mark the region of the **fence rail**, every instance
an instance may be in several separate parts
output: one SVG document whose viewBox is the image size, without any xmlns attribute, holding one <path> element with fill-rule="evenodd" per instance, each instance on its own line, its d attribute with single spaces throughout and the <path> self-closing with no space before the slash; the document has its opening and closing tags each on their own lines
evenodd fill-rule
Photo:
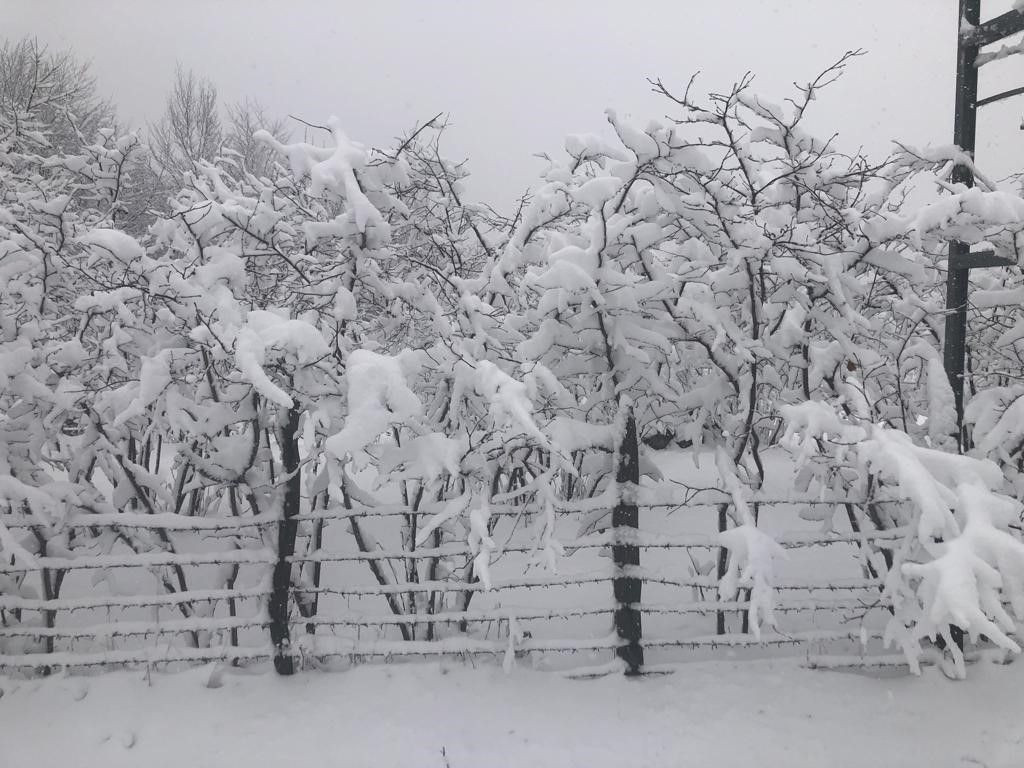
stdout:
<svg viewBox="0 0 1024 768">
<path fill-rule="evenodd" d="M 606 519 L 594 532 L 564 538 L 558 573 L 536 565 L 545 552 L 523 532 L 522 520 L 535 520 L 511 504 L 495 506 L 490 590 L 473 565 L 477 553 L 464 541 L 434 541 L 423 547 L 378 545 L 349 527 L 414 520 L 424 525 L 437 510 L 414 511 L 400 505 L 327 509 L 297 516 L 300 544 L 293 556 L 289 653 L 299 660 L 364 659 L 410 656 L 498 656 L 511 660 L 555 654 L 616 654 L 632 643 L 654 654 L 751 648 L 815 650 L 818 665 L 829 666 L 829 648 L 835 659 L 880 659 L 880 627 L 890 605 L 882 594 L 884 576 L 870 560 L 905 536 L 905 529 L 856 530 L 845 513 L 835 515 L 836 526 L 799 520 L 798 510 L 832 505 L 845 511 L 848 500 L 754 498 L 763 524 L 789 553 L 812 558 L 823 548 L 846 547 L 842 556 L 819 557 L 820 566 L 781 573 L 774 583 L 779 627 L 754 634 L 743 617 L 752 604 L 746 592 L 729 601 L 716 598 L 724 558 L 714 526 L 726 495 L 710 491 L 676 500 L 654 499 L 638 508 L 642 527 L 612 526 L 612 512 L 598 516 L 593 504 L 572 504 L 556 510 L 557 521 L 568 529 Z M 38 556 L 32 564 L 5 553 L 0 565 L 0 669 L 9 671 L 102 666 L 257 662 L 273 657 L 268 610 L 277 518 L 266 516 L 213 518 L 126 513 L 79 516 L 62 522 L 64 529 L 89 533 L 83 548 Z M 624 637 L 612 624 L 626 610 L 645 628 L 639 640 Z M 127 529 L 150 534 L 147 552 L 115 541 Z M 642 586 L 644 600 L 614 598 L 617 580 Z M 0 518 L 9 530 L 32 533 L 39 523 L 10 514 Z M 692 530 L 663 531 L 682 509 Z M 635 548 L 638 564 L 615 562 L 617 550 Z M 607 670 L 623 668 L 605 659 Z"/>
</svg>

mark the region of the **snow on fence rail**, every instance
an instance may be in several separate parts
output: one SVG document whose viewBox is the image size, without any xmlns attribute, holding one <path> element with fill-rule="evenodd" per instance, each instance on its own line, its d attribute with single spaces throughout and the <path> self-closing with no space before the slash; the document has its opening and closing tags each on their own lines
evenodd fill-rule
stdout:
<svg viewBox="0 0 1024 768">
<path fill-rule="evenodd" d="M 755 498 L 760 523 L 796 561 L 775 578 L 777 626 L 760 632 L 748 625 L 749 589 L 727 600 L 717 597 L 726 557 L 715 528 L 725 495 L 710 494 L 640 506 L 642 529 L 614 528 L 576 510 L 555 511 L 561 529 L 578 528 L 585 517 L 591 532 L 564 538 L 557 572 L 538 565 L 537 547 L 523 532 L 524 513 L 511 505 L 495 507 L 489 590 L 473 567 L 475 554 L 463 540 L 387 548 L 372 543 L 368 527 L 417 514 L 399 505 L 318 511 L 299 516 L 301 545 L 290 559 L 293 575 L 290 598 L 289 653 L 300 660 L 365 659 L 407 656 L 501 656 L 508 664 L 527 657 L 544 666 L 580 665 L 619 670 L 622 647 L 637 643 L 654 663 L 678 659 L 678 653 L 750 648 L 761 655 L 775 648 L 827 654 L 814 662 L 829 667 L 829 658 L 870 660 L 882 651 L 878 642 L 888 607 L 876 556 L 906 534 L 902 529 L 860 531 L 850 515 L 806 514 L 810 510 L 831 506 L 849 510 L 850 500 Z M 63 522 L 66 529 L 90 534 L 78 548 L 28 559 L 8 556 L 0 563 L 0 669 L 49 671 L 55 668 L 260 661 L 275 655 L 269 638 L 276 517 L 197 518 L 184 515 L 123 513 L 82 516 Z M 622 608 L 640 613 L 641 637 L 626 637 L 616 621 Z M 639 605 L 616 602 L 616 584 L 625 580 L 644 589 Z M 636 550 L 640 565 L 617 565 L 609 555 L 625 546 Z M 2 519 L 8 529 L 32 532 L 32 520 Z M 125 530 L 148 533 L 146 552 Z M 577 661 L 558 662 L 559 654 L 574 654 Z"/>
</svg>

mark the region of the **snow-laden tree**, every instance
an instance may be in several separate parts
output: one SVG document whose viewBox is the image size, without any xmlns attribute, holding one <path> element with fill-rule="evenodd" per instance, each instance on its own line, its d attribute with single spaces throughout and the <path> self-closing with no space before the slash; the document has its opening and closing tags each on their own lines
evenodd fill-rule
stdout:
<svg viewBox="0 0 1024 768">
<path fill-rule="evenodd" d="M 149 140 L 153 161 L 158 171 L 174 182 L 178 182 L 201 161 L 212 162 L 220 153 L 223 141 L 223 133 L 217 89 L 212 82 L 178 65 L 171 91 L 167 97 L 164 112 L 160 119 L 149 127 Z"/>
<path fill-rule="evenodd" d="M 720 526 L 756 526 L 756 513 L 742 500 L 763 483 L 762 451 L 781 435 L 780 405 L 820 398 L 837 399 L 850 414 L 907 425 L 922 409 L 899 362 L 909 353 L 920 357 L 915 383 L 929 382 L 941 406 L 944 380 L 934 376 L 937 338 L 925 335 L 940 322 L 927 290 L 941 280 L 939 267 L 919 252 L 905 225 L 899 231 L 866 224 L 902 210 L 908 176 L 917 169 L 908 159 L 875 165 L 805 131 L 802 122 L 818 91 L 840 75 L 851 53 L 780 106 L 754 95 L 750 77 L 702 104 L 690 91 L 676 97 L 660 81 L 654 85 L 682 114 L 673 121 L 639 127 L 608 113 L 613 137 L 575 136 L 566 141 L 567 160 L 553 162 L 530 210 L 543 212 L 540 224 L 526 214 L 505 250 L 503 276 L 526 271 L 517 285 L 519 313 L 515 324 L 528 338 L 517 347 L 521 360 L 555 383 L 544 415 L 550 432 L 576 451 L 576 472 L 565 478 L 564 491 L 571 496 L 593 496 L 616 485 L 610 482 L 619 432 L 633 415 L 641 438 L 666 433 L 697 447 L 715 447 L 717 468 L 736 503 L 720 510 Z M 531 253 L 516 251 L 516 241 L 535 244 Z M 718 572 L 723 578 L 729 568 L 723 551 Z"/>
<path fill-rule="evenodd" d="M 189 187 L 176 197 L 174 215 L 154 228 L 153 257 L 142 253 L 148 296 L 160 296 L 152 348 L 139 351 L 138 379 L 105 397 L 106 423 L 120 426 L 122 442 L 151 423 L 175 445 L 171 486 L 153 491 L 139 489 L 148 506 L 161 497 L 172 511 L 211 515 L 254 515 L 279 519 L 270 614 L 279 668 L 289 670 L 288 626 L 297 515 L 326 505 L 326 485 L 313 487 L 324 437 L 340 427 L 344 365 L 366 327 L 358 322 L 356 295 L 364 286 L 384 290 L 376 264 L 389 237 L 380 209 L 389 206 L 380 177 L 392 168 L 384 165 L 357 182 L 355 172 L 365 168 L 365 153 L 337 132 L 333 148 L 288 147 L 293 173 L 276 184 L 249 174 L 239 181 L 215 165 L 198 162 Z M 237 568 L 224 575 L 228 587 L 237 577 Z M 236 540 L 243 549 L 260 543 Z"/>
<path fill-rule="evenodd" d="M 974 451 L 995 460 L 1006 474 L 1013 493 L 1019 497 L 1024 489 L 1024 431 L 1021 427 L 1022 372 L 1024 368 L 1024 314 L 1021 309 L 1024 281 L 1019 261 L 1024 243 L 1024 200 L 1017 193 L 983 188 L 978 192 L 959 190 L 952 195 L 961 208 L 942 228 L 969 242 L 991 247 L 999 255 L 1017 263 L 1010 266 L 972 271 L 973 286 L 969 294 L 965 423 L 969 424 Z"/>
<path fill-rule="evenodd" d="M 286 119 L 271 117 L 263 105 L 254 97 L 245 97 L 241 101 L 226 105 L 227 119 L 225 125 L 224 146 L 221 152 L 222 161 L 228 162 L 235 167 L 234 175 L 249 173 L 261 177 L 276 178 L 275 164 L 278 160 L 273 148 L 258 139 L 257 134 L 261 131 L 266 131 L 280 141 L 286 140 L 290 133 Z"/>
<path fill-rule="evenodd" d="M 723 595 L 732 593 L 739 562 L 773 550 L 756 531 L 756 512 L 744 501 L 763 481 L 762 451 L 779 440 L 784 424 L 780 407 L 812 400 L 829 401 L 851 420 L 891 425 L 936 448 L 955 446 L 952 398 L 941 362 L 945 244 L 950 238 L 994 244 L 1000 252 L 1015 252 L 1020 200 L 987 184 L 974 191 L 950 186 L 949 173 L 963 153 L 943 148 L 921 152 L 902 146 L 884 163 L 871 163 L 807 132 L 802 123 L 818 92 L 840 75 L 851 53 L 779 106 L 754 95 L 749 78 L 703 102 L 692 95 L 693 83 L 679 97 L 658 81 L 654 86 L 682 112 L 672 123 L 634 126 L 608 113 L 614 137 L 578 136 L 566 141 L 567 160 L 553 162 L 531 206 L 545 217 L 541 225 L 524 219 L 488 275 L 518 275 L 515 327 L 527 337 L 517 348 L 520 360 L 554 382 L 542 413 L 543 427 L 575 452 L 575 472 L 565 476 L 561 492 L 586 497 L 615 488 L 612 457 L 623 403 L 635 416 L 641 436 L 664 434 L 714 449 L 717 472 L 734 501 L 719 512 L 725 544 L 719 563 Z M 862 474 L 831 458 L 808 465 L 796 482 L 851 499 L 869 497 L 893 478 L 876 472 L 865 486 Z M 850 504 L 844 510 L 853 529 L 901 527 L 906 521 L 879 506 Z M 868 573 L 886 574 L 892 554 L 864 544 Z M 606 521 L 610 502 L 595 513 Z M 519 252 L 516 241 L 534 244 Z M 975 354 L 979 382 L 982 356 Z M 753 571 L 745 586 L 757 587 Z"/>
<path fill-rule="evenodd" d="M 386 417 L 374 404 L 390 402 L 394 374 L 388 374 L 383 358 L 358 349 L 359 366 L 348 366 L 348 412 L 367 416 L 348 420 L 343 431 L 328 440 L 328 452 L 340 461 L 341 472 L 372 467 L 373 487 L 361 487 L 350 477 L 345 478 L 361 504 L 377 506 L 398 495 L 407 514 L 403 515 L 400 544 L 408 554 L 402 575 L 407 584 L 431 583 L 450 576 L 489 584 L 489 562 L 500 515 L 491 515 L 492 504 L 511 493 L 524 504 L 538 492 L 530 483 L 551 463 L 549 443 L 532 422 L 532 392 L 528 382 L 519 382 L 504 313 L 480 299 L 488 290 L 479 265 L 495 260 L 508 223 L 485 207 L 470 204 L 463 199 L 464 164 L 453 164 L 440 154 L 439 141 L 442 129 L 435 118 L 404 139 L 395 151 L 374 157 L 371 164 L 400 163 L 404 172 L 395 175 L 387 190 L 399 204 L 389 207 L 386 218 L 391 230 L 388 260 L 382 263 L 381 279 L 389 281 L 387 292 L 359 292 L 362 320 L 372 328 L 362 338 L 375 340 L 382 350 L 396 351 L 402 344 L 416 348 L 402 353 L 402 360 L 416 371 L 413 397 L 405 397 L 407 409 L 401 417 Z M 464 591 L 446 604 L 443 590 L 414 590 L 387 596 L 392 612 L 413 616 L 469 607 L 474 591 Z M 436 637 L 437 624 L 411 621 L 400 626 L 403 638 Z M 444 555 L 446 544 L 458 548 L 468 540 L 472 552 L 467 560 Z M 360 548 L 374 547 L 370 531 L 353 526 Z M 394 577 L 374 565 L 374 577 L 384 586 Z"/>
<path fill-rule="evenodd" d="M 168 200 L 185 184 L 186 174 L 195 172 L 199 163 L 216 163 L 233 178 L 242 179 L 248 174 L 275 181 L 279 174 L 275 164 L 278 159 L 272 147 L 256 138 L 256 134 L 264 130 L 280 141 L 286 140 L 290 132 L 284 119 L 270 116 L 258 99 L 248 96 L 235 103 L 222 104 L 214 82 L 179 65 L 161 117 L 147 129 L 147 139 L 149 150 L 149 204 L 166 215 Z"/>
<path fill-rule="evenodd" d="M 85 135 L 91 140 L 100 129 L 116 127 L 116 117 L 113 105 L 98 95 L 96 80 L 88 63 L 79 60 L 69 51 L 52 51 L 36 39 L 24 38 L 17 41 L 6 40 L 0 46 L 0 114 L 8 130 L 20 135 L 33 134 L 38 138 L 45 137 L 45 142 L 37 142 L 37 151 L 44 155 L 76 151 L 81 145 L 80 136 Z"/>
<path fill-rule="evenodd" d="M 943 403 L 952 397 L 941 381 L 939 359 L 945 311 L 945 276 L 948 244 L 952 239 L 994 250 L 997 256 L 1013 261 L 1019 255 L 1023 208 L 1018 194 L 997 187 L 955 146 L 919 150 L 901 146 L 889 162 L 886 177 L 903 199 L 900 204 L 873 208 L 859 215 L 858 226 L 868 239 L 900 250 L 911 262 L 901 278 L 873 288 L 873 308 L 890 329 L 901 324 L 908 330 L 891 334 L 887 358 L 899 411 L 886 421 L 912 434 L 926 436 L 937 446 L 956 433 L 955 412 L 943 412 Z M 1011 331 L 1015 321 L 1012 287 L 1020 280 L 1019 266 L 971 270 L 977 287 L 969 295 L 967 399 L 981 391 L 1008 384 L 1017 362 Z M 978 184 L 973 189 L 951 181 L 953 169 L 958 165 L 969 166 Z M 974 415 L 988 407 L 978 404 L 973 409 Z"/>
<path fill-rule="evenodd" d="M 805 131 L 804 120 L 819 90 L 840 74 L 850 54 L 779 106 L 754 95 L 750 78 L 705 99 L 655 83 L 676 117 L 639 126 L 609 111 L 607 134 L 573 136 L 510 220 L 466 199 L 464 166 L 441 155 L 439 118 L 419 127 L 388 151 L 351 141 L 332 118 L 319 146 L 253 130 L 258 108 L 234 114 L 236 139 L 189 158 L 165 216 L 148 223 L 131 198 L 143 149 L 133 137 L 76 132 L 73 151 L 54 145 L 41 122 L 0 114 L 0 389 L 5 513 L 31 527 L 0 531 L 5 558 L 73 552 L 91 533 L 72 534 L 58 525 L 65 513 L 102 514 L 110 532 L 88 541 L 92 551 L 192 552 L 203 545 L 197 532 L 135 529 L 116 521 L 156 513 L 245 519 L 220 542 L 236 550 L 212 588 L 271 587 L 269 614 L 278 670 L 294 668 L 290 621 L 296 611 L 316 631 L 325 518 L 341 516 L 360 552 L 398 551 L 390 569 L 372 557 L 365 560 L 404 639 L 435 639 L 438 611 L 466 611 L 475 589 L 453 594 L 438 582 L 451 578 L 488 585 L 505 523 L 532 522 L 540 561 L 557 568 L 556 508 L 582 512 L 581 532 L 637 525 L 637 486 L 659 482 L 642 444 L 668 438 L 688 443 L 732 500 L 719 509 L 721 599 L 749 589 L 751 630 L 771 623 L 772 568 L 780 549 L 760 528 L 752 498 L 764 481 L 763 451 L 801 436 L 797 487 L 852 499 L 839 508 L 855 531 L 872 528 L 909 532 L 893 547 L 862 543 L 865 573 L 886 578 L 886 597 L 897 605 L 890 634 L 915 659 L 922 639 L 955 625 L 1013 647 L 997 597 L 1016 594 L 1018 553 L 996 464 L 951 455 L 955 416 L 941 361 L 945 243 L 953 238 L 1016 254 L 1024 213 L 1019 197 L 986 184 L 970 191 L 948 182 L 958 151 L 901 148 L 878 165 Z M 1016 478 L 1023 455 L 1018 402 L 1019 274 L 989 272 L 974 297 L 973 400 L 968 411 L 979 449 Z M 613 535 L 619 609 L 633 611 L 640 594 L 627 584 L 637 549 L 621 531 Z M 217 603 L 177 602 L 196 646 L 212 642 L 200 621 Z M 152 569 L 161 590 L 192 589 L 181 567 Z M 269 584 L 248 583 L 270 549 L 275 553 Z M 180 93 L 214 123 L 210 93 Z M 56 596 L 62 576 L 43 573 L 44 591 Z M 377 526 L 363 512 L 397 510 Z"/>
<path fill-rule="evenodd" d="M 1022 508 L 1020 502 L 1002 493 L 1006 479 L 996 463 L 916 444 L 906 433 L 839 414 L 831 404 L 810 401 L 784 409 L 788 424 L 785 438 L 803 462 L 825 451 L 835 463 L 856 472 L 860 486 L 866 487 L 878 478 L 887 481 L 891 498 L 905 500 L 896 509 L 904 535 L 894 541 L 883 593 L 894 607 L 885 632 L 886 644 L 895 644 L 904 652 L 914 672 L 919 671 L 923 639 L 941 640 L 953 659 L 952 673 L 961 678 L 966 674 L 964 653 L 951 631 L 958 626 L 973 642 L 983 637 L 1009 652 L 1020 653 L 1020 646 L 1011 636 L 1024 616 L 1024 546 L 1019 535 Z M 1003 606 L 1008 603 L 1013 615 Z"/>
<path fill-rule="evenodd" d="M 228 172 L 228 167 L 199 162 L 187 188 L 176 197 L 173 216 L 153 226 L 149 251 L 111 234 L 95 244 L 136 276 L 135 288 L 92 295 L 95 341 L 104 368 L 129 373 L 97 399 L 93 444 L 108 446 L 106 474 L 123 479 L 121 500 L 146 512 L 167 511 L 207 516 L 244 515 L 279 520 L 270 615 L 279 669 L 291 669 L 287 620 L 293 595 L 303 616 L 316 613 L 320 566 L 293 567 L 289 561 L 298 540 L 315 551 L 322 541 L 323 521 L 295 522 L 298 515 L 345 511 L 354 541 L 364 552 L 377 548 L 356 507 L 381 504 L 399 494 L 407 508 L 400 542 L 409 552 L 406 581 L 442 579 L 440 545 L 454 534 L 472 541 L 471 576 L 487 580 L 488 553 L 493 548 L 486 509 L 507 466 L 501 458 L 548 444 L 531 421 L 527 388 L 492 360 L 499 345 L 485 338 L 498 323 L 484 320 L 473 296 L 458 293 L 459 274 L 422 248 L 420 239 L 440 213 L 430 194 L 455 195 L 451 167 L 435 155 L 436 167 L 413 170 L 402 153 L 373 152 L 349 140 L 333 120 L 330 145 L 282 144 L 266 132 L 259 137 L 285 160 L 290 172 L 275 181 Z M 388 605 L 396 615 L 440 609 L 440 593 L 412 592 L 407 596 L 387 592 Z M 145 320 L 147 339 L 132 339 L 118 313 L 124 300 L 137 301 L 129 315 Z M 240 562 L 262 543 L 252 538 L 234 537 Z M 162 446 L 163 464 L 145 447 L 145 463 L 130 458 L 154 439 Z M 376 580 L 388 585 L 394 577 L 375 560 L 366 560 Z M 444 306 L 428 288 L 446 269 Z M 442 235 L 462 249 L 468 224 Z M 438 556 L 418 557 L 413 550 L 429 539 Z M 355 480 L 353 469 L 370 470 L 371 484 Z M 480 233 L 466 257 L 488 243 Z M 225 586 L 235 584 L 238 568 L 224 574 Z M 406 638 L 421 624 L 400 625 Z M 396 242 L 395 231 L 413 240 Z M 169 535 L 163 547 L 177 547 Z"/>
<path fill-rule="evenodd" d="M 141 148 L 135 136 L 116 137 L 112 130 L 102 129 L 88 143 L 80 132 L 71 131 L 80 143 L 72 150 L 57 121 L 48 125 L 40 114 L 28 109 L 15 116 L 0 113 L 0 306 L 2 310 L 0 400 L 4 412 L 0 445 L 3 505 L 10 519 L 28 526 L 10 531 L 0 522 L 4 556 L 28 561 L 32 555 L 62 555 L 80 546 L 82 538 L 61 524 L 69 512 L 93 512 L 103 503 L 88 474 L 75 464 L 93 395 L 111 380 L 98 370 L 83 375 L 80 367 L 90 359 L 82 338 L 90 333 L 90 313 L 82 311 L 79 299 L 95 290 L 115 293 L 124 275 L 93 268 L 91 248 L 105 238 L 124 209 L 123 195 L 131 183 L 129 170 Z M 64 571 L 41 570 L 43 596 L 57 598 L 64 578 Z M 35 586 L 4 577 L 3 591 L 17 593 Z M 45 622 L 53 622 L 52 611 L 45 611 Z M 123 318 L 132 314 L 122 304 Z"/>
</svg>

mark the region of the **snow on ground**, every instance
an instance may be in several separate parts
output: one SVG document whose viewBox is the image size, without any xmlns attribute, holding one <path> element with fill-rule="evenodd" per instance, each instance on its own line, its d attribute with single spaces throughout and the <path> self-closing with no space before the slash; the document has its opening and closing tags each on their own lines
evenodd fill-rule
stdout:
<svg viewBox="0 0 1024 768">
<path fill-rule="evenodd" d="M 567 680 L 553 673 L 517 668 L 507 675 L 499 667 L 458 663 L 363 666 L 340 672 L 311 672 L 283 679 L 269 671 L 227 672 L 218 687 L 208 687 L 210 668 L 174 673 L 113 672 L 95 676 L 24 680 L 0 679 L 0 766 L 7 768 L 249 768 L 301 766 L 320 768 L 460 768 L 677 767 L 896 768 L 1018 768 L 1024 764 L 1023 662 L 1007 667 L 980 663 L 971 667 L 967 682 L 951 682 L 931 667 L 920 677 L 879 678 L 803 669 L 794 659 L 751 662 L 697 662 L 678 667 L 675 674 L 630 680 L 617 675 L 593 680 Z"/>
</svg>

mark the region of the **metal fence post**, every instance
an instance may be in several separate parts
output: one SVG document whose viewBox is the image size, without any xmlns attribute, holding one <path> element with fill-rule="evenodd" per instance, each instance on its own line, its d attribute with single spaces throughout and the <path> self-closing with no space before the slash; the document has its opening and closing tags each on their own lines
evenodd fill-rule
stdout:
<svg viewBox="0 0 1024 768">
<path fill-rule="evenodd" d="M 269 600 L 268 611 L 270 622 L 270 633 L 274 651 L 274 667 L 280 675 L 291 675 L 296 671 L 291 649 L 289 618 L 289 602 L 293 567 L 290 559 L 294 554 L 297 531 L 297 522 L 294 518 L 300 512 L 302 481 L 298 441 L 301 412 L 297 407 L 288 411 L 280 432 L 281 461 L 288 478 L 285 484 L 282 515 L 278 523 L 277 556 L 272 575 L 272 592 Z"/>
<path fill-rule="evenodd" d="M 631 409 L 626 418 L 619 451 L 616 479 L 619 486 L 618 500 L 612 514 L 613 536 L 613 555 L 615 570 L 613 585 L 616 604 L 615 625 L 618 637 L 627 642 L 617 648 L 617 656 L 625 662 L 627 675 L 639 675 L 643 664 L 642 631 L 640 606 L 642 581 L 637 575 L 627 575 L 630 569 L 640 565 L 639 548 L 636 543 L 638 531 L 638 507 L 636 501 L 636 489 L 639 483 L 639 444 L 635 418 Z"/>
</svg>

